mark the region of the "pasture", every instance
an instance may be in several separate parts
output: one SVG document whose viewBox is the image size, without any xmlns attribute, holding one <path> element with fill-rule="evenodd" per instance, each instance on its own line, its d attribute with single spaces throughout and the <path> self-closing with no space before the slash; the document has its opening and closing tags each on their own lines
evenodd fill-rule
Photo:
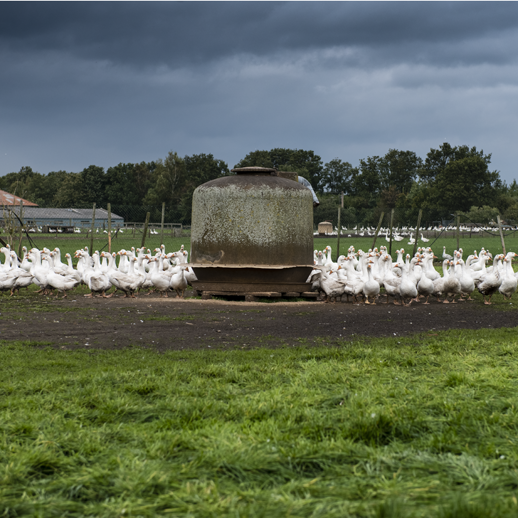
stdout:
<svg viewBox="0 0 518 518">
<path fill-rule="evenodd" d="M 85 246 L 90 247 L 90 238 L 83 234 L 56 235 L 52 234 L 36 234 L 31 236 L 34 245 L 41 249 L 45 246 L 50 249 L 59 247 L 63 255 L 67 253 L 73 254 L 76 250 Z M 463 249 L 466 257 L 475 250 L 479 251 L 483 247 L 494 255 L 502 252 L 500 237 L 486 236 L 461 237 L 460 245 Z M 354 246 L 356 250 L 368 250 L 372 247 L 373 237 L 358 237 L 346 238 L 342 237 L 340 241 L 340 253 L 346 255 L 349 247 Z M 432 237 L 428 243 L 418 242 L 418 246 L 427 246 L 433 243 L 433 249 L 436 255 L 441 258 L 443 246 L 446 246 L 446 252 L 452 254 L 456 247 L 456 239 L 440 237 L 435 241 Z M 140 247 L 142 236 L 138 234 L 134 237 L 128 233 L 112 239 L 112 251 L 134 247 Z M 170 237 L 170 234 L 165 234 L 163 243 L 166 247 L 166 252 L 177 251 L 183 243 L 186 250 L 190 250 L 190 237 L 187 235 L 183 237 Z M 336 260 L 337 246 L 337 237 L 331 237 L 314 238 L 314 249 L 322 250 L 327 246 L 331 246 L 333 253 L 333 260 Z M 94 238 L 94 250 L 108 250 L 108 240 L 105 234 L 96 234 Z M 518 251 L 518 232 L 505 237 L 506 251 Z M 392 258 L 396 259 L 396 250 L 402 247 L 408 253 L 412 254 L 413 245 L 408 245 L 408 239 L 398 242 L 394 241 L 392 247 Z M 162 244 L 160 235 L 152 235 L 146 238 L 145 246 L 153 250 Z M 378 248 L 383 245 L 389 247 L 384 236 L 379 236 L 376 242 Z M 31 245 L 25 237 L 22 243 L 30 249 Z"/>
<path fill-rule="evenodd" d="M 518 514 L 516 374 L 518 367 L 518 329 L 434 331 L 404 337 L 346 340 L 322 338 L 316 348 L 302 342 L 296 347 L 161 352 L 155 349 L 136 346 L 119 350 L 62 350 L 38 342 L 2 342 L 0 390 L 0 516 L 231 516 L 478 517 L 508 517 Z"/>
</svg>

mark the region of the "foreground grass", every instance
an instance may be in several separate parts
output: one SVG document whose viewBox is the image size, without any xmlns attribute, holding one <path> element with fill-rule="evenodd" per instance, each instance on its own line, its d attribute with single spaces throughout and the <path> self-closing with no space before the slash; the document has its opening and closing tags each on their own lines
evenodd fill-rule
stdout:
<svg viewBox="0 0 518 518">
<path fill-rule="evenodd" d="M 216 351 L 159 353 L 138 347 L 121 351 L 60 351 L 33 343 L 0 343 L 0 516 L 266 516 L 445 517 L 518 516 L 518 460 L 518 328 L 512 329 L 447 332 L 404 338 L 325 344 L 329 347 Z"/>
</svg>

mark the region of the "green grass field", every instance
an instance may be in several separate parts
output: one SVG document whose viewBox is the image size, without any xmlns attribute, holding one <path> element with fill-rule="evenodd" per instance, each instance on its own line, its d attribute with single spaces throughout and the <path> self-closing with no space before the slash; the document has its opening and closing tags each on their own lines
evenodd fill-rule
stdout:
<svg viewBox="0 0 518 518">
<path fill-rule="evenodd" d="M 404 338 L 331 343 L 323 337 L 318 348 L 302 344 L 295 348 L 165 353 L 135 347 L 118 351 L 62 351 L 34 343 L 0 343 L 0 516 L 83 517 L 141 516 L 244 517 L 300 516 L 315 517 L 513 517 L 518 515 L 518 328 L 512 329 L 440 332 Z"/>
<path fill-rule="evenodd" d="M 65 235 L 56 236 L 47 234 L 34 237 L 34 244 L 39 248 L 47 247 L 51 249 L 59 246 L 64 260 L 64 253 L 72 253 L 79 248 L 86 246 L 90 247 L 90 239 L 83 235 Z M 500 237 L 480 237 L 464 238 L 459 241 L 466 257 L 475 250 L 480 251 L 482 247 L 486 248 L 494 255 L 502 252 Z M 360 237 L 358 238 L 341 238 L 340 245 L 340 254 L 347 254 L 347 249 L 352 245 L 357 250 L 361 249 L 367 251 L 372 247 L 373 237 Z M 112 240 L 112 252 L 133 247 L 140 247 L 142 236 L 125 235 Z M 172 238 L 168 235 L 163 239 L 166 247 L 166 252 L 177 251 L 182 244 L 190 251 L 190 236 Z M 434 252 L 440 259 L 444 245 L 447 251 L 451 255 L 456 248 L 456 238 L 439 238 L 433 245 Z M 314 248 L 321 251 L 327 246 L 331 246 L 334 260 L 337 256 L 337 237 L 330 238 L 314 238 Z M 412 254 L 413 245 L 408 245 L 408 239 L 398 242 L 393 242 L 392 255 L 396 259 L 396 250 L 403 247 L 407 253 Z M 99 236 L 94 237 L 94 249 L 108 251 L 107 237 L 103 235 Z M 518 235 L 514 237 L 506 237 L 506 251 L 518 251 Z M 146 239 L 145 245 L 152 250 L 161 244 L 160 236 L 153 235 Z M 377 239 L 376 246 L 388 245 L 383 235 Z M 419 246 L 427 246 L 433 242 L 432 238 L 429 243 L 423 243 L 419 240 Z M 30 247 L 28 240 L 24 238 L 23 245 Z"/>
</svg>

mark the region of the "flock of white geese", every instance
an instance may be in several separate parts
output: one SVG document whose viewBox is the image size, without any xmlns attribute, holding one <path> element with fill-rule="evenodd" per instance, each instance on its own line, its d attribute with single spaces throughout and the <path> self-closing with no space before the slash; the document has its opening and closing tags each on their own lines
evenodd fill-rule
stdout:
<svg viewBox="0 0 518 518">
<path fill-rule="evenodd" d="M 23 246 L 23 259 L 20 261 L 15 251 L 8 247 L 1 247 L 0 252 L 5 255 L 5 261 L 0 266 L 0 291 L 10 291 L 11 296 L 20 289 L 35 284 L 40 288 L 39 292 L 47 294 L 56 292 L 56 298 L 61 292 L 66 298 L 67 292 L 82 284 L 87 285 L 91 292 L 84 296 L 93 297 L 95 293 L 103 297 L 110 297 L 117 291 L 123 292 L 126 297 L 135 297 L 135 293 L 142 289 L 159 292 L 161 296 L 168 296 L 168 291 L 175 291 L 180 298 L 184 298 L 184 292 L 190 282 L 197 279 L 194 273 L 187 263 L 188 253 L 183 246 L 176 252 L 166 254 L 164 244 L 153 255 L 146 248 L 126 250 L 111 253 L 95 251 L 91 256 L 87 247 L 76 251 L 77 266 L 74 268 L 71 254 L 65 254 L 66 262 L 62 262 L 59 247 L 53 250 L 33 248 L 29 251 Z M 109 295 L 106 294 L 112 287 L 116 290 Z"/>
<path fill-rule="evenodd" d="M 498 291 L 509 300 L 517 289 L 518 273 L 513 272 L 512 263 L 517 254 L 513 252 L 493 256 L 484 249 L 463 259 L 463 249 L 458 249 L 451 257 L 443 247 L 442 277 L 432 264 L 436 257 L 430 248 L 420 248 L 412 258 L 401 249 L 397 251 L 397 259 L 394 263 L 385 246 L 364 252 L 350 247 L 347 255 L 341 255 L 336 262 L 332 262 L 332 250 L 329 246 L 323 251 L 314 251 L 314 267 L 307 281 L 312 284 L 312 289 L 321 292 L 327 302 L 334 302 L 344 296 L 357 304 L 362 297 L 364 304 L 375 304 L 383 287 L 387 304 L 392 296 L 395 304 L 409 305 L 423 297 L 426 305 L 430 296 L 443 303 L 454 303 L 458 300 L 472 300 L 471 295 L 476 288 L 483 295 L 485 304 L 491 304 L 491 296 Z M 76 268 L 70 254 L 65 254 L 66 261 L 62 262 L 59 247 L 53 250 L 33 248 L 28 251 L 24 246 L 22 261 L 10 247 L 1 247 L 0 252 L 5 255 L 5 261 L 0 264 L 0 291 L 10 291 L 11 296 L 20 289 L 35 284 L 43 294 L 55 293 L 67 297 L 67 292 L 84 283 L 91 291 L 86 296 L 111 297 L 117 291 L 123 292 L 126 297 L 133 297 L 142 289 L 159 292 L 161 296 L 167 296 L 170 290 L 183 299 L 185 288 L 197 278 L 188 263 L 188 253 L 183 246 L 175 252 L 165 254 L 165 245 L 152 252 L 143 248 L 109 253 L 96 251 L 91 255 L 86 247 L 75 252 Z"/>
<path fill-rule="evenodd" d="M 512 261 L 518 254 L 511 252 L 497 255 L 493 258 L 489 251 L 482 249 L 479 254 L 475 252 L 464 260 L 462 249 L 456 250 L 451 257 L 443 247 L 442 275 L 433 267 L 433 260 L 437 258 L 430 248 L 419 248 L 413 258 L 402 249 L 397 251 L 397 259 L 394 263 L 385 246 L 381 246 L 379 252 L 377 248 L 366 253 L 360 250 L 356 253 L 354 247 L 350 247 L 347 256 L 341 255 L 336 262 L 332 261 L 330 247 L 314 253 L 315 266 L 307 281 L 312 283 L 312 289 L 321 291 L 327 302 L 334 302 L 345 294 L 348 301 L 350 295 L 356 304 L 361 296 L 365 304 L 375 304 L 383 288 L 386 295 L 386 304 L 392 296 L 395 304 L 410 305 L 413 300 L 417 302 L 422 298 L 426 298 L 424 303 L 428 304 L 429 297 L 434 296 L 438 302 L 455 303 L 459 300 L 472 300 L 471 295 L 476 288 L 483 296 L 485 304 L 490 304 L 493 293 L 500 292 L 506 299 L 510 299 L 517 289 L 518 273 L 513 272 Z M 493 265 L 488 266 L 488 261 L 493 261 Z"/>
</svg>

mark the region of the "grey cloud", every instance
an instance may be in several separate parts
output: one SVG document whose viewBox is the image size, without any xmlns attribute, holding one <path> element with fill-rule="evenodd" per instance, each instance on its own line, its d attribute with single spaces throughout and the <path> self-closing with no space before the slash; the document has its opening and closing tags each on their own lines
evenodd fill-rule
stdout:
<svg viewBox="0 0 518 518">
<path fill-rule="evenodd" d="M 505 3 L 463 2 L 456 3 L 374 2 L 357 3 L 351 2 L 185 2 L 89 2 L 85 3 L 3 2 L 0 23 L 0 43 L 4 49 L 33 51 L 57 50 L 88 59 L 100 59 L 137 66 L 155 66 L 163 64 L 173 67 L 216 60 L 240 53 L 264 56 L 274 52 L 319 49 L 336 46 L 362 48 L 368 52 L 363 59 L 369 59 L 369 50 L 379 52 L 393 63 L 398 60 L 426 61 L 434 58 L 434 45 L 439 40 L 450 45 L 450 54 L 440 54 L 445 62 L 477 60 L 477 56 L 461 50 L 456 54 L 456 46 L 461 42 L 516 29 L 518 22 L 518 4 L 514 2 Z M 513 60 L 512 50 L 498 49 L 497 54 Z M 489 59 L 495 58 L 495 52 L 490 52 Z M 478 57 L 486 59 L 483 52 Z"/>
<path fill-rule="evenodd" d="M 0 175 L 28 165 L 41 172 L 62 169 L 78 171 L 91 164 L 107 167 L 122 162 L 137 162 L 164 157 L 169 149 L 183 154 L 212 153 L 232 166 L 252 150 L 284 147 L 314 149 L 326 162 L 337 156 L 354 164 L 361 158 L 384 153 L 391 147 L 414 150 L 421 156 L 444 142 L 473 145 L 493 153 L 493 164 L 508 181 L 514 174 L 517 105 L 516 94 L 517 3 L 392 3 L 314 2 L 202 3 L 194 2 L 48 3 L 0 2 L 0 107 L 3 113 L 0 128 Z"/>
</svg>

